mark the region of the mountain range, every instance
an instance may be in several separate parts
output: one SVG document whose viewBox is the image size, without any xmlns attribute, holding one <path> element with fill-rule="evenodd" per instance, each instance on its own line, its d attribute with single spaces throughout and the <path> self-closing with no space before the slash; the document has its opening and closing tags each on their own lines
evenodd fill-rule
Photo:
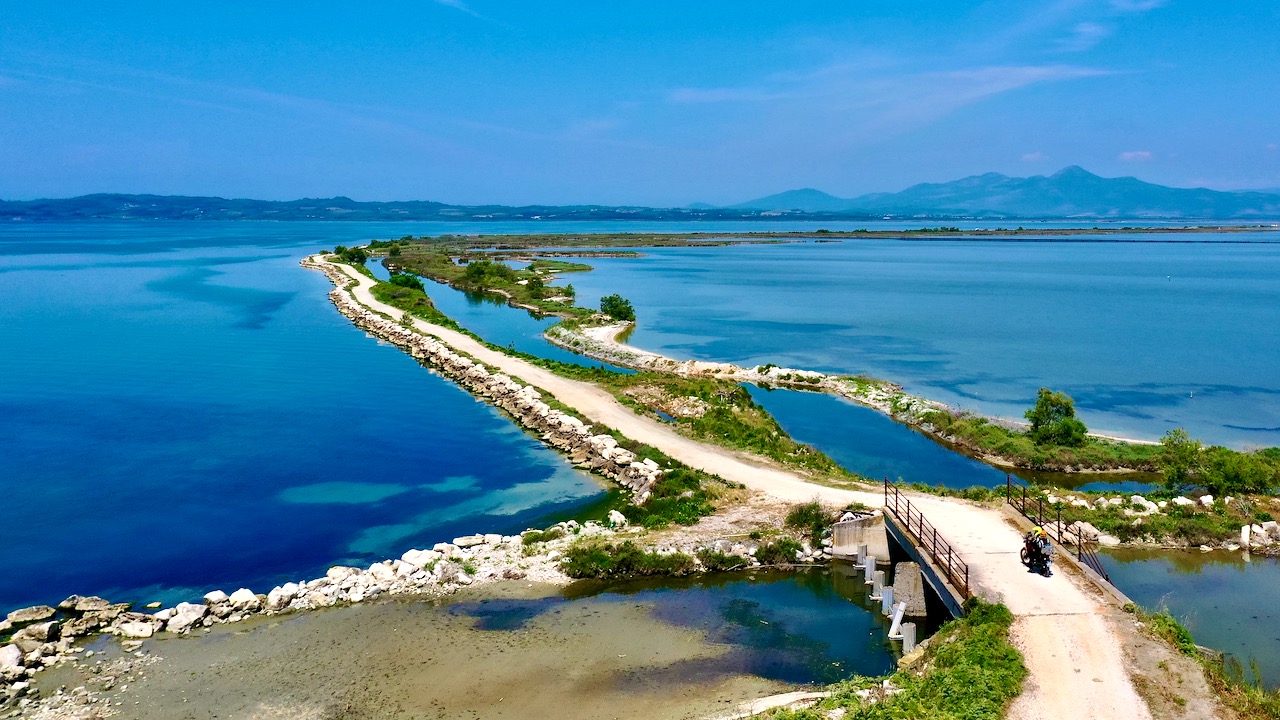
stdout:
<svg viewBox="0 0 1280 720">
<path fill-rule="evenodd" d="M 1274 218 L 1280 216 L 1280 193 L 1253 191 L 1233 192 L 1165 187 L 1129 177 L 1103 178 L 1074 165 L 1049 176 L 1011 177 L 997 173 L 977 175 L 950 182 L 918 184 L 896 193 L 873 193 L 845 200 L 814 189 L 794 190 L 734 205 L 732 209 L 843 214 L 883 214 L 899 216 L 1036 218 L 1126 218 L 1225 219 Z"/>
<path fill-rule="evenodd" d="M 429 201 L 367 202 L 343 197 L 283 201 L 127 194 L 95 194 L 71 198 L 0 202 L 0 220 L 78 221 L 83 220 L 415 220 L 474 221 L 530 220 L 689 220 L 794 219 L 946 219 L 969 218 L 1020 219 L 1106 219 L 1251 220 L 1280 218 L 1280 192 L 1251 191 L 1235 192 L 1164 187 L 1130 177 L 1102 178 L 1073 165 L 1052 175 L 1017 178 L 992 172 L 945 183 L 919 184 L 897 193 L 873 193 L 846 200 L 814 189 L 793 190 L 734 205 L 719 207 L 700 203 L 680 208 L 593 205 L 549 206 L 456 205 Z"/>
</svg>

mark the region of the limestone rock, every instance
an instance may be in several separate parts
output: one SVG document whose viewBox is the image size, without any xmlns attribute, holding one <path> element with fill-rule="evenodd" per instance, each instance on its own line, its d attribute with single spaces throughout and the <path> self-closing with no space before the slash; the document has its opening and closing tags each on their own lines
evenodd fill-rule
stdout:
<svg viewBox="0 0 1280 720">
<path fill-rule="evenodd" d="M 1214 502 L 1214 497 L 1211 495 L 1204 495 L 1199 498 L 1200 504 L 1206 507 L 1211 507 Z"/>
<path fill-rule="evenodd" d="M 78 614 L 83 614 L 91 612 L 101 613 L 108 610 L 113 605 L 108 601 L 98 596 L 90 596 L 92 597 L 79 598 L 73 607 L 73 611 Z"/>
<path fill-rule="evenodd" d="M 369 576 L 380 583 L 392 583 L 396 578 L 395 571 L 388 565 L 381 563 L 374 563 L 368 570 Z"/>
<path fill-rule="evenodd" d="M 266 608 L 271 611 L 278 611 L 287 607 L 299 594 L 300 588 L 296 583 L 291 582 L 275 588 L 267 594 Z"/>
<path fill-rule="evenodd" d="M 261 603 L 257 595 L 247 588 L 240 588 L 233 593 L 227 598 L 232 610 L 238 612 L 255 611 L 261 608 Z"/>
<path fill-rule="evenodd" d="M 24 654 L 20 648 L 12 644 L 7 644 L 0 647 L 0 678 L 12 678 L 19 677 L 25 673 L 24 660 Z"/>
<path fill-rule="evenodd" d="M 216 590 L 210 592 L 203 596 L 206 606 L 222 605 L 228 602 L 229 596 L 224 592 L 220 590 Z"/>
<path fill-rule="evenodd" d="M 608 524 L 613 527 L 625 527 L 628 523 L 627 518 L 621 513 L 615 509 L 609 511 L 607 518 L 608 518 Z"/>
<path fill-rule="evenodd" d="M 1195 502 L 1187 498 L 1179 496 L 1172 499 L 1172 503 L 1176 505 L 1186 507 L 1184 506 L 1194 505 Z"/>
<path fill-rule="evenodd" d="M 152 623 L 137 621 L 123 622 L 118 626 L 120 635 L 123 637 L 133 639 L 143 639 L 152 637 L 155 631 L 155 628 Z"/>
<path fill-rule="evenodd" d="M 19 628 L 53 619 L 56 613 L 55 608 L 45 605 L 38 605 L 11 611 L 7 616 L 7 620 L 13 628 Z"/>
<path fill-rule="evenodd" d="M 440 553 L 433 550 L 419 550 L 413 549 L 404 553 L 401 558 L 402 561 L 418 568 L 423 568 L 432 563 L 439 561 L 443 557 Z"/>
<path fill-rule="evenodd" d="M 455 538 L 453 544 L 461 548 L 467 548 L 482 544 L 485 542 L 485 536 L 477 534 Z"/>
<path fill-rule="evenodd" d="M 174 615 L 168 620 L 167 627 L 171 632 L 184 632 L 205 618 L 208 611 L 208 606 L 183 602 L 178 604 L 174 609 Z"/>
<path fill-rule="evenodd" d="M 326 578 L 334 582 L 340 582 L 352 576 L 357 575 L 361 572 L 358 568 L 346 566 L 332 566 L 326 573 Z"/>
</svg>

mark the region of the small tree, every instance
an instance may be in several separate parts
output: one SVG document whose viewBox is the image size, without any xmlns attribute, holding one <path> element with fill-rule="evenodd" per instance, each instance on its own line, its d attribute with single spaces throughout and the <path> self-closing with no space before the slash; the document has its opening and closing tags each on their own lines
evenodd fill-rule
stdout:
<svg viewBox="0 0 1280 720">
<path fill-rule="evenodd" d="M 534 277 L 527 281 L 526 287 L 530 294 L 534 298 L 539 298 L 543 297 L 545 288 L 544 282 L 540 278 Z"/>
<path fill-rule="evenodd" d="M 570 283 L 563 289 L 563 294 L 571 298 L 576 297 L 576 291 L 572 283 Z"/>
<path fill-rule="evenodd" d="M 1083 444 L 1088 430 L 1083 422 L 1076 418 L 1073 399 L 1064 393 L 1052 391 L 1047 388 L 1041 388 L 1038 392 L 1036 404 L 1024 414 L 1031 424 L 1030 437 L 1039 445 L 1055 445 L 1071 447 L 1077 447 Z"/>
<path fill-rule="evenodd" d="M 1192 439 L 1181 427 L 1167 432 L 1161 440 L 1162 452 L 1159 461 L 1166 489 L 1172 492 L 1183 492 L 1191 483 L 1191 479 L 1199 474 L 1202 464 L 1202 446 L 1200 442 Z"/>
<path fill-rule="evenodd" d="M 630 301 L 615 293 L 601 299 L 600 306 L 601 311 L 617 320 L 630 321 L 635 321 L 635 313 Z"/>
</svg>

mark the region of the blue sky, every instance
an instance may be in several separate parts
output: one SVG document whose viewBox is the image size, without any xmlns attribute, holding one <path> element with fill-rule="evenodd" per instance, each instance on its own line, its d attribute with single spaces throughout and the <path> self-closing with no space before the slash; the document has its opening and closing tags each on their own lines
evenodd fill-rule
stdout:
<svg viewBox="0 0 1280 720">
<path fill-rule="evenodd" d="M 499 2 L 495 0 L 426 0 L 356 4 L 264 2 L 178 3 L 5 0 L 0 10 L 0 199 L 58 197 L 100 191 L 215 195 L 277 199 L 340 195 L 369 200 L 428 199 L 461 203 L 584 203 L 680 205 L 695 201 L 730 203 L 792 188 L 812 186 L 843 197 L 992 171 L 1015 175 L 1047 174 L 1074 163 L 1105 176 L 1132 175 L 1165 185 L 1280 189 L 1280 5 L 1266 0 L 1060 0 L 1052 1 L 792 0 L 788 2 Z"/>
</svg>

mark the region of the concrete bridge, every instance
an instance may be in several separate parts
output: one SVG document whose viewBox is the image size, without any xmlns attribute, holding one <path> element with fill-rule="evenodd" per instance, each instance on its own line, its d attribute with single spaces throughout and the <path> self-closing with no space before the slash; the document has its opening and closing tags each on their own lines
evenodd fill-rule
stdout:
<svg viewBox="0 0 1280 720">
<path fill-rule="evenodd" d="M 1125 599 L 1070 562 L 1058 562 L 1058 570 L 1050 578 L 1027 572 L 1018 556 L 1027 522 L 1012 510 L 930 495 L 902 493 L 911 502 L 912 513 L 889 507 L 885 521 L 901 542 L 918 550 L 934 544 L 932 528 L 949 553 L 950 563 L 922 557 L 931 577 L 958 600 L 969 594 L 1006 605 L 1016 616 L 1010 639 L 1020 651 L 1030 672 L 1022 694 L 1015 700 L 1007 716 L 1016 720 L 1082 718 L 1093 720 L 1145 720 L 1153 715 L 1134 687 L 1132 661 L 1125 656 L 1122 633 L 1133 633 L 1133 617 L 1120 610 Z M 600 387 L 559 376 L 522 360 L 498 352 L 455 330 L 414 319 L 414 327 L 494 368 L 532 384 L 589 419 L 659 449 L 684 464 L 707 471 L 783 501 L 797 503 L 816 499 L 837 506 L 855 502 L 877 507 L 886 503 L 882 493 L 817 485 L 761 459 L 696 441 L 655 420 L 637 415 Z M 346 292 L 364 306 L 398 320 L 401 311 L 377 301 L 369 291 L 375 281 L 346 266 L 336 266 L 352 281 Z M 1214 717 L 1217 709 L 1188 707 L 1176 717 Z M 928 539 L 917 519 L 917 515 L 929 524 Z"/>
</svg>

